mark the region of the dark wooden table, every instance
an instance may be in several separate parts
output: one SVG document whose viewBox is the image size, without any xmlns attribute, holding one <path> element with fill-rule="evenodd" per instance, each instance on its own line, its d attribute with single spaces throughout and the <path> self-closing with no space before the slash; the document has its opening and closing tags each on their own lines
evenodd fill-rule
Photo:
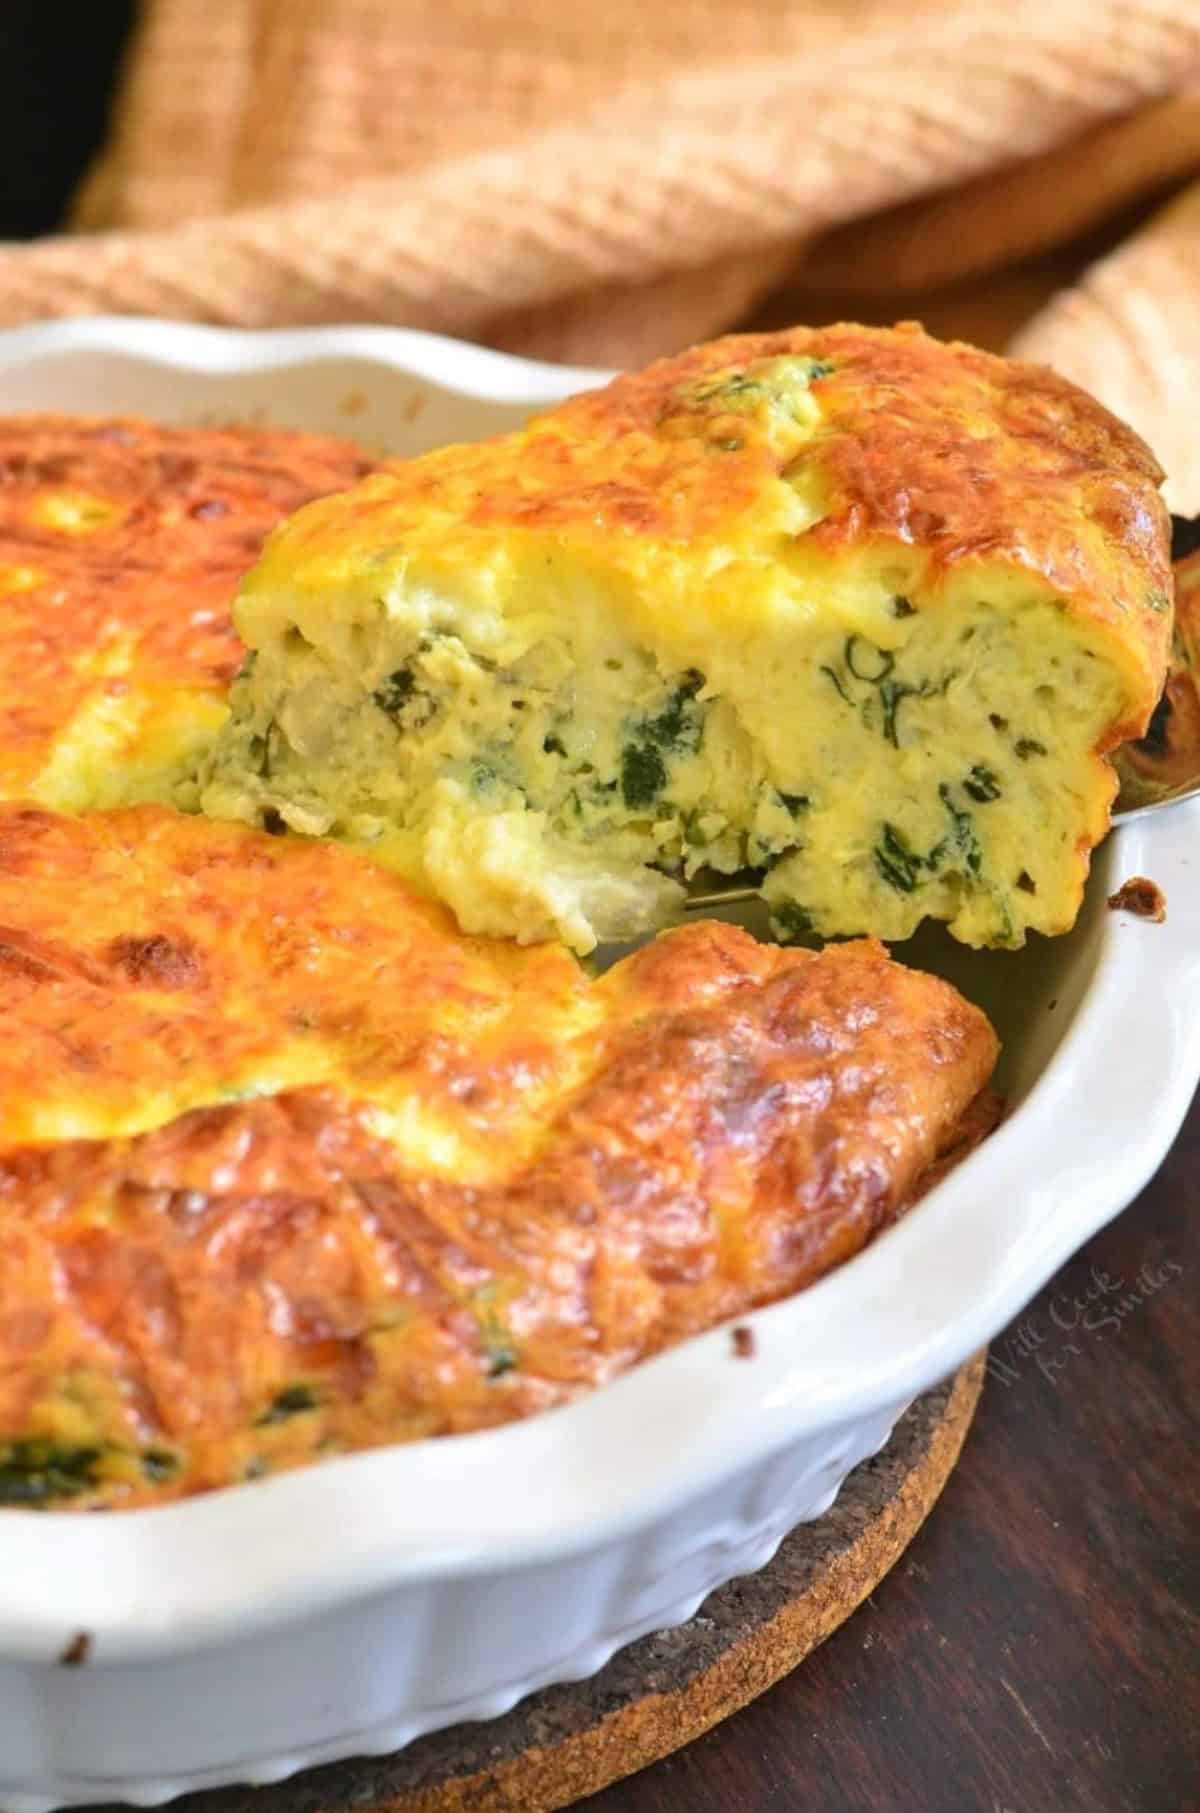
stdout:
<svg viewBox="0 0 1200 1813">
<path fill-rule="evenodd" d="M 1198 1813 L 1200 1804 L 1200 1098 L 1168 1160 L 1143 1197 L 1075 1258 L 994 1346 L 982 1403 L 964 1454 L 938 1506 L 896 1569 L 834 1637 L 764 1698 L 677 1755 L 581 1804 L 581 1813 L 1033 1813 Z"/>
</svg>

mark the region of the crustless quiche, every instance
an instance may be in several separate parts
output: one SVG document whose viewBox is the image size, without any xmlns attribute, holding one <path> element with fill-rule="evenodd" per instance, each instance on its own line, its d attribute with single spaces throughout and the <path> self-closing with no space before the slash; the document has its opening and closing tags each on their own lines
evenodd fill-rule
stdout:
<svg viewBox="0 0 1200 1813">
<path fill-rule="evenodd" d="M 668 917 L 696 869 L 756 868 L 784 934 L 904 933 L 931 914 L 969 941 L 1004 944 L 1069 925 L 1114 786 L 1104 751 L 1145 729 L 1162 680 L 1172 621 L 1155 468 L 1140 443 L 1067 385 L 921 336 L 847 328 L 717 343 L 565 406 L 518 435 L 409 462 L 358 486 L 368 459 L 350 444 L 282 433 L 27 417 L 0 425 L 0 1504 L 71 1509 L 152 1504 L 376 1444 L 479 1429 L 565 1402 L 679 1339 L 799 1288 L 862 1248 L 993 1124 L 996 1040 L 983 1015 L 942 980 L 901 967 L 873 937 L 791 949 L 712 922 L 667 932 L 596 979 L 570 953 Z M 275 521 L 313 498 L 274 536 L 229 619 L 234 588 Z"/>
<path fill-rule="evenodd" d="M 969 944 L 1011 946 L 1074 923 L 1093 846 L 1105 833 L 1116 780 L 1107 752 L 1145 730 L 1163 685 L 1172 621 L 1167 526 L 1156 465 L 1141 441 L 1082 393 L 1056 376 L 906 330 L 840 327 L 718 340 L 566 403 L 513 435 L 425 455 L 300 512 L 270 540 L 234 611 L 248 652 L 201 796 L 210 814 L 355 841 L 449 904 L 465 929 L 530 939 L 560 936 L 580 952 L 669 919 L 696 871 L 758 871 L 780 935 L 905 937 L 931 916 Z"/>
</svg>

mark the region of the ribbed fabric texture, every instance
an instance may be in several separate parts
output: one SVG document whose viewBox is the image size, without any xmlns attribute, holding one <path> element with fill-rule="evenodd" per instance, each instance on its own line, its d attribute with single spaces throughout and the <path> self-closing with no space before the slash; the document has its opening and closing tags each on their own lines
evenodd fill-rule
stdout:
<svg viewBox="0 0 1200 1813">
<path fill-rule="evenodd" d="M 442 330 L 555 359 L 632 364 L 740 322 L 780 289 L 798 319 L 830 293 L 911 314 L 924 286 L 991 277 L 1200 174 L 1200 0 L 735 0 L 605 0 L 603 6 L 524 0 L 145 0 L 105 148 L 77 198 L 72 235 L 0 250 L 0 324 L 86 311 L 144 313 L 253 326 L 378 320 Z M 1170 298 L 1157 297 L 1148 315 L 1132 305 L 1130 281 L 1196 282 L 1187 244 L 1197 212 L 1186 207 L 1134 244 L 1022 333 L 1023 348 L 1066 364 L 1082 358 L 1106 398 L 1105 362 L 1134 340 L 1176 331 Z M 1081 351 L 1078 335 L 1093 335 L 1103 354 Z M 1200 317 L 1195 289 L 1183 324 Z"/>
</svg>

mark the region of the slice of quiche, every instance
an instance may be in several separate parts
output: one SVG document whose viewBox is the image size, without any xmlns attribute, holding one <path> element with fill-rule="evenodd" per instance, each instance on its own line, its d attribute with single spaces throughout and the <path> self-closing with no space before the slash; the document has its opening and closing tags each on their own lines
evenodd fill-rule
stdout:
<svg viewBox="0 0 1200 1813">
<path fill-rule="evenodd" d="M 360 1447 L 494 1425 L 565 1401 L 684 1337 L 797 1289 L 852 1255 L 894 1220 L 995 1118 L 986 1091 L 997 1043 L 985 1017 L 942 980 L 899 966 L 872 940 L 815 953 L 760 944 L 734 926 L 701 923 L 668 933 L 593 982 L 561 945 L 463 938 L 448 913 L 357 852 L 147 806 L 70 818 L 11 804 L 0 813 L 0 1504 L 124 1505 L 172 1498 Z"/>
<path fill-rule="evenodd" d="M 274 536 L 241 593 L 234 616 L 249 650 L 201 797 L 208 814 L 360 842 L 450 905 L 464 928 L 527 940 L 559 935 L 580 952 L 664 921 L 697 871 L 758 870 L 780 935 L 907 937 L 928 916 L 971 945 L 1019 946 L 1028 928 L 1061 933 L 1076 919 L 1092 846 L 1105 834 L 1116 781 L 1106 752 L 1144 731 L 1163 685 L 1172 627 L 1167 521 L 1155 460 L 1132 432 L 1055 374 L 933 340 L 911 324 L 891 331 L 848 326 L 722 339 L 576 398 L 506 437 L 432 453 L 303 510 Z"/>
</svg>

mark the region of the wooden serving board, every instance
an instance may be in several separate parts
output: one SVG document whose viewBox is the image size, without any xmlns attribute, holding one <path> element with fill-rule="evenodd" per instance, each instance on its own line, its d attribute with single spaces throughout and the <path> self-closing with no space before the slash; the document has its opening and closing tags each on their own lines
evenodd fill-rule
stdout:
<svg viewBox="0 0 1200 1813">
<path fill-rule="evenodd" d="M 717 1589 L 687 1625 L 651 1634 L 620 1652 L 593 1678 L 540 1691 L 497 1720 L 459 1725 L 417 1740 L 397 1755 L 332 1764 L 271 1787 L 209 1791 L 173 1803 L 180 1813 L 545 1813 L 567 1806 L 682 1746 L 768 1689 L 845 1621 L 893 1566 L 929 1513 L 956 1462 L 982 1388 L 985 1358 L 982 1354 L 908 1410 L 883 1453 L 863 1463 L 848 1478 L 834 1507 L 820 1520 L 792 1532 L 767 1568 Z"/>
</svg>

